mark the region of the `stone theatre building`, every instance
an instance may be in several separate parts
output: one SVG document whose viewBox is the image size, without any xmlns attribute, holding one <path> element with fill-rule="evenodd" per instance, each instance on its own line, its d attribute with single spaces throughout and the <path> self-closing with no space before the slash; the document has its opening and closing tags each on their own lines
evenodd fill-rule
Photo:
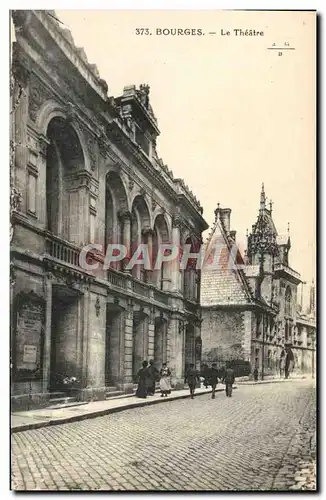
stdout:
<svg viewBox="0 0 326 500">
<path fill-rule="evenodd" d="M 236 231 L 231 230 L 231 209 L 218 207 L 215 212 L 215 223 L 206 244 L 207 260 L 217 246 L 219 258 L 216 270 L 203 267 L 201 277 L 202 333 L 202 361 L 209 363 L 215 361 L 223 363 L 228 360 L 249 361 L 252 371 L 256 366 L 260 376 L 283 373 L 286 353 L 291 349 L 294 359 L 294 372 L 298 374 L 314 374 L 316 330 L 314 286 L 311 290 L 309 311 L 303 311 L 298 299 L 298 287 L 302 282 L 300 274 L 289 266 L 289 253 L 291 246 L 290 236 L 278 234 L 272 215 L 272 204 L 267 204 L 263 185 L 260 197 L 260 206 L 257 219 L 247 239 L 247 248 L 245 255 L 241 254 L 236 242 Z"/>
<path fill-rule="evenodd" d="M 102 244 L 103 248 L 112 243 L 124 244 L 131 252 L 141 243 L 146 243 L 154 256 L 160 243 L 171 243 L 182 248 L 185 244 L 200 245 L 202 232 L 207 228 L 199 202 L 181 179 L 177 179 L 157 155 L 156 142 L 159 132 L 157 120 L 150 103 L 149 87 L 145 85 L 124 87 L 121 97 L 108 97 L 108 87 L 94 64 L 89 63 L 83 49 L 76 47 L 70 33 L 56 20 L 54 11 L 13 11 L 15 39 L 12 50 L 11 122 L 11 354 L 13 407 L 20 407 L 29 397 L 29 404 L 40 404 L 56 391 L 57 375 L 77 378 L 81 383 L 82 398 L 105 398 L 108 387 L 115 387 L 122 391 L 132 390 L 135 375 L 144 359 L 154 359 L 158 367 L 167 360 L 177 384 L 183 382 L 185 364 L 193 362 L 199 366 L 201 351 L 200 272 L 192 267 L 181 273 L 179 258 L 166 264 L 158 271 L 149 271 L 139 264 L 130 271 L 125 267 L 129 257 L 105 270 L 100 264 L 95 271 L 87 271 L 78 264 L 81 248 L 90 243 Z M 92 263 L 103 263 L 104 252 L 92 252 Z"/>
</svg>

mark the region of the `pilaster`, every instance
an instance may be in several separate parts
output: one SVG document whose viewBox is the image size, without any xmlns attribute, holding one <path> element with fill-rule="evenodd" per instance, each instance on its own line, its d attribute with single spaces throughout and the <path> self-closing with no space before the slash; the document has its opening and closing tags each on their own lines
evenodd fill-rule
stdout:
<svg viewBox="0 0 326 500">
<path fill-rule="evenodd" d="M 172 243 L 174 248 L 177 248 L 178 252 L 177 256 L 171 263 L 171 291 L 175 293 L 180 293 L 180 229 L 182 225 L 182 221 L 180 216 L 174 216 L 172 222 Z"/>
<path fill-rule="evenodd" d="M 130 385 L 132 390 L 133 382 L 132 366 L 133 348 L 133 304 L 131 299 L 128 299 L 127 309 L 125 313 L 125 326 L 124 337 L 125 341 L 124 360 L 124 375 L 123 380 L 125 385 Z"/>
<path fill-rule="evenodd" d="M 155 308 L 152 308 L 148 324 L 148 334 L 147 332 L 148 338 L 148 358 L 150 359 L 154 359 L 154 352 L 155 332 Z"/>
<path fill-rule="evenodd" d="M 12 114 L 14 114 L 14 130 L 13 145 L 15 152 L 15 165 L 13 175 L 16 188 L 21 192 L 22 197 L 21 210 L 26 213 L 27 200 L 26 179 L 26 169 L 28 158 L 27 128 L 28 114 L 29 89 L 30 71 L 27 61 L 25 65 L 21 57 L 20 50 L 16 42 L 14 46 L 13 61 L 13 69 L 15 81 L 14 88 L 14 94 Z"/>
<path fill-rule="evenodd" d="M 88 382 L 88 340 L 89 318 L 89 313 L 90 291 L 90 286 L 88 283 L 83 286 L 83 296 L 82 300 L 83 308 L 82 306 L 83 312 L 83 327 L 82 350 L 82 354 L 83 352 L 82 361 L 81 373 L 82 385 L 84 387 L 86 387 Z"/>
<path fill-rule="evenodd" d="M 125 258 L 123 260 L 123 268 L 124 272 L 131 274 L 131 270 L 127 269 L 126 268 L 128 264 L 131 257 L 131 214 L 128 210 L 124 212 L 120 212 L 119 215 L 119 219 L 121 220 L 123 229 L 123 240 L 122 242 L 124 246 L 127 250 L 127 254 Z"/>
<path fill-rule="evenodd" d="M 45 284 L 45 292 L 46 310 L 44 340 L 43 368 L 43 392 L 48 392 L 50 383 L 50 373 L 51 351 L 51 342 L 52 320 L 52 274 L 48 273 L 44 278 Z"/>
<path fill-rule="evenodd" d="M 172 373 L 172 377 L 175 378 L 176 388 L 184 388 L 184 344 L 185 332 L 183 326 L 183 324 L 178 317 L 171 317 L 168 328 L 168 340 L 169 362 L 169 367 Z"/>
</svg>

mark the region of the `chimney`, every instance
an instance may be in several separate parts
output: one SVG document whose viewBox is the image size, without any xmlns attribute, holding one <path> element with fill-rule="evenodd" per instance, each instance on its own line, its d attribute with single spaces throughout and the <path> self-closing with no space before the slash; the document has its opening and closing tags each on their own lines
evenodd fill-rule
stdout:
<svg viewBox="0 0 326 500">
<path fill-rule="evenodd" d="M 237 231 L 234 230 L 230 231 L 230 236 L 234 242 L 235 240 L 236 242 L 236 232 Z"/>
<path fill-rule="evenodd" d="M 230 232 L 230 221 L 231 209 L 227 208 L 222 209 L 221 207 L 219 211 L 220 218 L 225 230 L 229 235 Z"/>
</svg>

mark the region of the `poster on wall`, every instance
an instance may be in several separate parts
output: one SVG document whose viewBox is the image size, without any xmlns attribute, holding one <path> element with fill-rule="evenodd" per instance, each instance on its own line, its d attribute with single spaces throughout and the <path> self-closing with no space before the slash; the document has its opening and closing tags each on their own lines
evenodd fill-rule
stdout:
<svg viewBox="0 0 326 500">
<path fill-rule="evenodd" d="M 41 364 L 41 355 L 43 336 L 44 312 L 44 306 L 41 299 L 35 294 L 29 294 L 27 295 L 20 295 L 17 299 L 16 322 L 15 363 L 16 372 L 29 376 L 39 371 Z"/>
</svg>

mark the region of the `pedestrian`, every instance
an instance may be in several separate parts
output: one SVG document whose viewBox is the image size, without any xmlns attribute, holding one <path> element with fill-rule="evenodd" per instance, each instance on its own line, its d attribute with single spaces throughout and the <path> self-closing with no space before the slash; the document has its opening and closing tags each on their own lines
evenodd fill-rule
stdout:
<svg viewBox="0 0 326 500">
<path fill-rule="evenodd" d="M 254 380 L 257 381 L 258 381 L 258 370 L 256 366 L 253 372 Z"/>
<path fill-rule="evenodd" d="M 210 370 L 207 364 L 204 364 L 202 370 L 202 375 L 204 379 L 204 382 L 203 382 L 206 389 L 207 389 L 209 384 Z"/>
<path fill-rule="evenodd" d="M 137 374 L 138 388 L 137 386 L 136 396 L 139 398 L 146 398 L 147 396 L 148 379 L 148 375 L 147 371 L 148 363 L 147 361 L 143 361 L 142 365 L 142 369 L 139 370 Z"/>
<path fill-rule="evenodd" d="M 157 368 L 155 367 L 154 360 L 149 360 L 149 365 L 147 369 L 147 385 L 148 383 L 147 390 L 147 396 L 152 396 L 155 394 L 156 382 L 157 381 L 159 376 L 159 372 Z"/>
<path fill-rule="evenodd" d="M 218 375 L 217 364 L 215 363 L 213 363 L 211 368 L 210 371 L 209 381 L 212 388 L 212 394 L 211 398 L 215 400 L 215 396 L 216 386 L 218 383 Z"/>
<path fill-rule="evenodd" d="M 232 397 L 232 387 L 235 379 L 235 375 L 234 371 L 229 364 L 227 364 L 223 380 L 225 383 L 226 396 L 228 397 Z"/>
<path fill-rule="evenodd" d="M 292 371 L 294 366 L 294 357 L 293 353 L 291 349 L 290 348 L 287 352 L 285 362 L 285 379 L 288 379 L 289 375 Z"/>
<path fill-rule="evenodd" d="M 161 397 L 167 397 L 167 395 L 171 393 L 171 373 L 166 363 L 163 363 L 162 367 L 160 371 L 160 383 Z"/>
<path fill-rule="evenodd" d="M 191 399 L 194 399 L 194 396 L 196 384 L 197 381 L 200 382 L 200 379 L 199 374 L 197 370 L 195 370 L 194 364 L 190 364 L 188 372 L 186 374 L 185 379 L 185 383 L 187 383 L 189 387 L 190 391 Z"/>
</svg>

